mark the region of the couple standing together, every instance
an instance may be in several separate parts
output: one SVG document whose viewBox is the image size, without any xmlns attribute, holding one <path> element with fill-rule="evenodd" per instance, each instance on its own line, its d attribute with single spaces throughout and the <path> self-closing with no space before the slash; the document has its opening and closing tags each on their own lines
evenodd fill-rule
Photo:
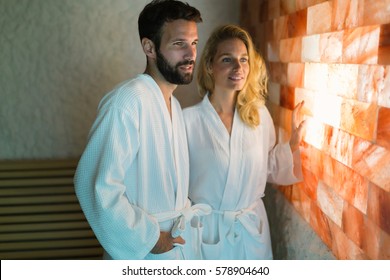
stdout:
<svg viewBox="0 0 390 280">
<path fill-rule="evenodd" d="M 293 184 L 301 179 L 299 145 L 302 135 L 303 123 L 298 123 L 297 118 L 302 104 L 297 105 L 293 113 L 293 129 L 290 142 L 277 145 L 272 119 L 264 104 L 266 97 L 267 76 L 264 62 L 255 49 L 248 33 L 237 26 L 227 25 L 217 28 L 210 36 L 203 51 L 198 68 L 198 87 L 204 99 L 198 104 L 183 111 L 172 93 L 178 85 L 191 83 L 193 76 L 198 44 L 197 26 L 202 20 L 199 11 L 185 3 L 174 0 L 153 1 L 145 6 L 138 19 L 138 25 L 141 44 L 147 59 L 145 72 L 119 85 L 101 100 L 97 117 L 90 132 L 88 143 L 79 163 L 75 177 L 75 189 L 83 211 L 97 238 L 105 250 L 104 259 L 272 259 L 271 243 L 266 212 L 262 199 L 267 181 L 282 184 Z"/>
</svg>

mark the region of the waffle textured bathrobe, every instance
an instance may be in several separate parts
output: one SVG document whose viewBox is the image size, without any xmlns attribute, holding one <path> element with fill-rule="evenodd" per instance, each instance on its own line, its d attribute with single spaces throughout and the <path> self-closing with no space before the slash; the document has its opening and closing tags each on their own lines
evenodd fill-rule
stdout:
<svg viewBox="0 0 390 280">
<path fill-rule="evenodd" d="M 259 108 L 260 118 L 260 125 L 255 128 L 251 128 L 243 123 L 236 110 L 234 117 L 232 131 L 230 136 L 206 94 L 202 102 L 184 110 L 184 115 L 189 146 L 190 172 L 190 183 L 189 196 L 193 203 L 202 203 L 209 204 L 213 209 L 212 215 L 202 217 L 203 227 L 198 232 L 202 235 L 200 239 L 199 256 L 204 259 L 272 259 L 272 252 L 268 221 L 265 208 L 262 200 L 267 181 L 282 184 L 290 184 L 299 181 L 302 175 L 299 151 L 293 155 L 288 143 L 275 145 L 275 134 L 273 122 L 269 113 L 265 106 Z"/>
<path fill-rule="evenodd" d="M 174 222 L 181 217 L 181 211 L 191 212 L 188 196 L 189 165 L 187 143 L 182 112 L 178 101 L 172 96 L 172 120 L 166 107 L 162 92 L 153 79 L 149 75 L 142 74 L 121 84 L 103 98 L 99 106 L 98 114 L 90 133 L 88 143 L 79 163 L 75 177 L 75 185 L 76 193 L 83 211 L 95 234 L 105 251 L 105 258 L 122 259 L 177 259 L 186 258 L 182 248 L 178 246 L 166 253 L 156 255 L 149 253 L 158 240 L 160 231 L 170 231 Z M 186 232 L 181 235 L 186 239 Z"/>
</svg>

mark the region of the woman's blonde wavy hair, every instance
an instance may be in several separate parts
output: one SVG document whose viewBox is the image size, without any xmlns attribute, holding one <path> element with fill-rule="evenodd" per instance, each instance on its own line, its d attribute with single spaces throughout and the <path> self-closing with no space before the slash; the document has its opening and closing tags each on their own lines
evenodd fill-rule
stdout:
<svg viewBox="0 0 390 280">
<path fill-rule="evenodd" d="M 207 41 L 200 59 L 197 75 L 197 79 L 199 91 L 202 97 L 208 93 L 211 94 L 214 88 L 214 78 L 211 71 L 211 65 L 216 54 L 219 43 L 229 39 L 233 39 L 236 38 L 241 40 L 247 48 L 249 60 L 249 73 L 244 87 L 238 93 L 236 106 L 240 116 L 244 123 L 254 128 L 260 124 L 259 107 L 264 105 L 267 95 L 267 85 L 268 77 L 265 63 L 263 59 L 255 49 L 253 42 L 248 32 L 237 26 L 228 24 L 230 25 L 224 25 L 215 29 Z"/>
</svg>

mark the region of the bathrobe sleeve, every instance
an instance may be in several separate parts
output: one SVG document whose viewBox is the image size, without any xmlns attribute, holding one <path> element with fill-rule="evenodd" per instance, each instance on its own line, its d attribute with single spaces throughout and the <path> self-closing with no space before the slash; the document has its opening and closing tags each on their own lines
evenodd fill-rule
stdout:
<svg viewBox="0 0 390 280">
<path fill-rule="evenodd" d="M 118 108 L 110 107 L 106 111 L 101 110 L 91 131 L 88 144 L 80 161 L 75 177 L 75 189 L 82 208 L 97 238 L 107 253 L 114 259 L 143 259 L 155 245 L 159 237 L 159 226 L 156 219 L 129 201 L 126 195 L 125 176 L 126 172 L 137 156 L 139 145 L 139 131 L 137 114 Z"/>
<path fill-rule="evenodd" d="M 293 153 L 288 142 L 284 143 L 276 143 L 275 127 L 272 119 L 267 110 L 267 114 L 263 114 L 263 119 L 268 123 L 269 131 L 269 142 L 268 169 L 267 180 L 268 182 L 283 185 L 288 185 L 296 183 L 302 181 L 303 177 L 301 167 L 301 162 L 300 153 L 299 149 Z"/>
</svg>

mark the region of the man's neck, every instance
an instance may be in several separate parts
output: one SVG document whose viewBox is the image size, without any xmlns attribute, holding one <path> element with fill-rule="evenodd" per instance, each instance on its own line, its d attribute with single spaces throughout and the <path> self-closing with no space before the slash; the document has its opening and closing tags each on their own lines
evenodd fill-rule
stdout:
<svg viewBox="0 0 390 280">
<path fill-rule="evenodd" d="M 163 95 L 169 114 L 171 115 L 171 100 L 173 92 L 176 89 L 177 85 L 167 82 L 160 72 L 156 70 L 149 67 L 147 67 L 144 73 L 150 75 L 155 81 L 159 87 Z"/>
</svg>

